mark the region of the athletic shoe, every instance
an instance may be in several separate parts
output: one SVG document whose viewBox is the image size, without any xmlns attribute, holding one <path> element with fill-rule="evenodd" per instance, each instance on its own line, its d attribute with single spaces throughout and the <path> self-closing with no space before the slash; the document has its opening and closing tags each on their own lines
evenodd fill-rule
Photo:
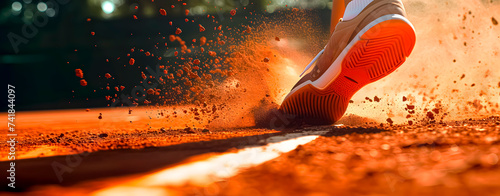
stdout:
<svg viewBox="0 0 500 196">
<path fill-rule="evenodd" d="M 343 18 L 337 25 L 326 46 L 305 69 L 301 76 L 311 68 L 313 68 L 301 78 L 284 100 L 280 108 L 284 113 L 295 115 L 297 120 L 303 120 L 309 124 L 333 124 L 341 118 L 346 110 L 350 99 L 359 89 L 388 75 L 402 65 L 413 49 L 416 39 L 414 27 L 407 18 L 403 4 L 400 0 L 353 0 L 346 8 Z"/>
</svg>

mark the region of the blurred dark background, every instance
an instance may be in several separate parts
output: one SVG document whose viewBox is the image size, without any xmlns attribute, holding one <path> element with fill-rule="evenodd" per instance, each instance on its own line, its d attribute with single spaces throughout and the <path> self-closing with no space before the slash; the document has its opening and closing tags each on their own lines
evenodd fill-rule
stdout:
<svg viewBox="0 0 500 196">
<path fill-rule="evenodd" d="M 183 31 L 182 37 L 185 41 L 200 37 L 197 24 L 203 24 L 208 32 L 218 25 L 235 26 L 248 25 L 249 17 L 256 15 L 266 15 L 270 18 L 279 14 L 279 10 L 295 7 L 306 9 L 311 12 L 328 16 L 331 8 L 331 0 L 255 0 L 186 0 L 182 1 L 162 0 L 149 1 L 123 0 L 5 0 L 0 2 L 0 69 L 3 89 L 1 95 L 7 100 L 7 83 L 16 86 L 16 110 L 34 110 L 103 107 L 111 103 L 104 98 L 107 94 L 101 90 L 107 83 L 102 76 L 107 72 L 121 76 L 112 83 L 132 88 L 141 79 L 136 68 L 122 66 L 129 63 L 125 54 L 130 53 L 130 48 L 144 49 L 164 58 L 173 58 L 173 52 L 162 47 L 155 48 L 156 43 L 164 43 L 163 37 L 174 34 L 176 27 L 180 27 Z M 77 68 L 83 69 L 88 86 L 80 87 L 79 78 L 74 75 Z M 133 58 L 144 64 L 156 65 L 157 61 L 137 56 Z M 238 14 L 230 19 L 230 10 L 238 8 Z M 207 14 L 214 15 L 219 24 L 213 23 L 212 18 L 206 18 Z M 166 17 L 159 14 L 160 7 L 168 12 Z M 328 28 L 329 18 L 325 18 L 323 28 Z M 2 101 L 2 111 L 7 111 L 6 101 Z M 187 18 L 184 13 L 185 8 L 191 11 Z M 196 22 L 184 22 L 186 18 Z M 171 20 L 175 25 L 168 25 Z M 94 37 L 90 32 L 95 32 Z M 135 14 L 138 18 L 134 19 Z"/>
</svg>

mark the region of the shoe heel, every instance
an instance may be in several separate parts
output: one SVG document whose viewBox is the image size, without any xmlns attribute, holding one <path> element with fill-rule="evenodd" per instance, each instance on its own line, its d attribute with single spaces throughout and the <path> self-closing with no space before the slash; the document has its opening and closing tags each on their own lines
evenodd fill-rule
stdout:
<svg viewBox="0 0 500 196">
<path fill-rule="evenodd" d="M 410 24 L 402 20 L 394 19 L 379 23 L 362 35 L 360 40 L 356 43 L 346 56 L 343 62 L 343 73 L 349 78 L 361 85 L 359 88 L 369 83 L 374 82 L 386 76 L 394 71 L 406 61 L 407 56 L 409 56 L 415 44 L 416 38 L 414 30 Z"/>
</svg>

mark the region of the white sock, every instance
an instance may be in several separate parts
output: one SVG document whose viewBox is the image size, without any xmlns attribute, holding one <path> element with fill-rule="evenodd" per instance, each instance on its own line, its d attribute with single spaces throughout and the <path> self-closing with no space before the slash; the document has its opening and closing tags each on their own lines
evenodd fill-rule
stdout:
<svg viewBox="0 0 500 196">
<path fill-rule="evenodd" d="M 343 20 L 344 21 L 350 20 L 354 18 L 369 4 L 374 0 L 352 0 L 347 6 L 344 13 Z"/>
</svg>

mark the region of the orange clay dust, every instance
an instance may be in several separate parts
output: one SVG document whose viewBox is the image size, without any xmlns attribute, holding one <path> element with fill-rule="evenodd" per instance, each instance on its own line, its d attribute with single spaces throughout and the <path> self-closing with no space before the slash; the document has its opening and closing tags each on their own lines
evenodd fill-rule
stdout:
<svg viewBox="0 0 500 196">
<path fill-rule="evenodd" d="M 151 76 L 147 70 L 141 70 L 137 72 L 138 77 L 149 83 L 158 81 L 159 85 L 157 89 L 151 88 L 143 89 L 145 100 L 141 101 L 131 98 L 129 99 L 137 105 L 149 105 L 149 125 L 158 122 L 163 126 L 170 127 L 194 127 L 214 129 L 255 126 L 255 118 L 278 106 L 298 78 L 298 74 L 302 68 L 314 54 L 315 49 L 322 47 L 322 40 L 326 40 L 326 36 L 316 29 L 318 18 L 312 18 L 304 12 L 292 12 L 290 8 L 282 11 L 282 16 L 273 19 L 252 15 L 258 18 L 259 23 L 250 22 L 251 26 L 238 24 L 231 28 L 219 24 L 212 30 L 208 30 L 201 24 L 192 24 L 199 27 L 199 32 L 188 33 L 200 33 L 198 37 L 189 42 L 183 41 L 182 30 L 175 26 L 172 34 L 164 36 L 166 48 L 173 44 L 173 55 L 175 59 L 165 60 L 158 58 L 160 73 L 165 75 Z M 106 73 L 105 78 L 110 79 L 104 89 L 114 88 L 106 98 L 111 104 L 121 100 L 119 92 L 124 88 L 118 88 L 119 84 L 114 84 L 114 79 L 122 77 L 112 73 Z M 129 65 L 141 64 L 134 57 L 139 54 L 133 52 L 139 50 L 143 55 L 153 57 L 157 54 L 152 50 L 139 49 L 131 48 L 128 60 Z M 237 9 L 233 9 L 230 15 L 235 16 Z M 275 37 L 281 37 L 280 41 L 276 41 Z M 241 12 L 242 16 L 249 13 Z M 304 25 L 297 26 L 298 22 Z M 192 53 L 198 56 L 193 58 Z M 303 51 L 314 51 L 309 53 Z"/>
<path fill-rule="evenodd" d="M 425 2 L 414 0 L 406 0 L 405 4 L 408 18 L 413 24 L 416 30 L 417 40 L 414 50 L 405 63 L 395 72 L 375 83 L 368 85 L 362 89 L 353 97 L 346 116 L 353 114 L 370 118 L 382 123 L 386 118 L 390 118 L 396 123 L 413 124 L 417 122 L 427 123 L 440 122 L 486 117 L 499 114 L 500 108 L 500 76 L 498 59 L 500 59 L 500 27 L 492 20 L 500 9 L 500 4 L 477 0 L 453 3 L 439 1 Z M 381 102 L 369 102 L 363 98 L 378 96 Z M 412 105 L 411 109 L 406 105 Z"/>
<path fill-rule="evenodd" d="M 170 60 L 163 59 L 153 50 L 136 49 L 149 58 L 156 58 L 161 66 L 159 71 L 164 75 L 153 76 L 146 75 L 145 65 L 138 66 L 137 79 L 144 79 L 137 84 L 155 81 L 161 85 L 155 89 L 143 88 L 145 100 L 129 97 L 134 104 L 142 106 L 147 104 L 151 110 L 150 119 L 160 122 L 165 125 L 208 128 L 226 128 L 255 126 L 256 116 L 261 116 L 278 106 L 299 78 L 299 74 L 310 61 L 324 46 L 328 39 L 328 32 L 320 29 L 319 18 L 303 10 L 294 7 L 276 11 L 272 18 L 251 13 L 247 10 L 238 10 L 238 16 L 253 16 L 245 22 L 231 27 L 219 25 L 215 16 L 207 15 L 217 25 L 212 29 L 207 29 L 194 19 L 192 24 L 200 28 L 195 31 L 183 33 L 181 29 L 175 26 L 165 35 L 161 35 L 165 41 L 165 49 L 171 56 Z M 379 81 L 368 85 L 355 94 L 343 119 L 338 123 L 351 124 L 370 122 L 396 124 L 437 123 L 452 120 L 496 114 L 499 110 L 500 80 L 500 73 L 495 59 L 499 59 L 499 28 L 494 15 L 499 8 L 497 4 L 485 5 L 478 0 L 451 5 L 439 1 L 428 3 L 413 0 L 409 0 L 405 2 L 409 20 L 413 22 L 417 35 L 417 42 L 414 51 L 403 65 L 395 72 Z M 106 96 L 112 103 L 121 99 L 116 91 Z M 183 34 L 198 33 L 196 37 L 187 42 L 183 40 Z M 128 65 L 142 64 L 130 57 Z M 236 17 L 236 8 L 230 14 Z M 179 121 L 179 114 L 183 114 L 183 120 Z M 441 7 L 447 7 L 446 12 L 442 12 Z M 115 87 L 121 84 L 107 84 Z"/>
</svg>

